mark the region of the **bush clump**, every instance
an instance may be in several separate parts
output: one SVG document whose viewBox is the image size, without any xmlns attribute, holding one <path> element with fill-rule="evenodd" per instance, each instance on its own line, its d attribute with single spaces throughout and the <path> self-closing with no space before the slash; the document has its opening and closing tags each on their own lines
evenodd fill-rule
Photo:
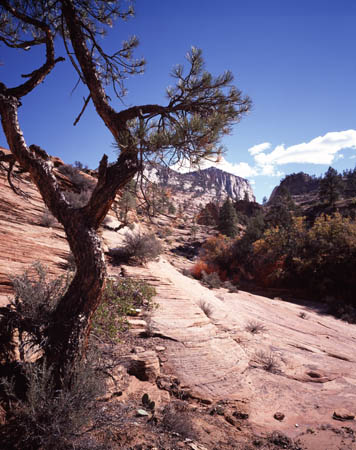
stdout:
<svg viewBox="0 0 356 450">
<path fill-rule="evenodd" d="M 20 450 L 49 449 L 54 448 L 60 450 L 73 449 L 73 441 L 78 441 L 83 426 L 88 424 L 94 412 L 94 402 L 102 392 L 101 388 L 104 384 L 100 373 L 98 360 L 93 358 L 91 352 L 81 362 L 76 364 L 62 376 L 59 388 L 52 373 L 52 369 L 43 357 L 41 350 L 46 342 L 46 330 L 51 322 L 54 309 L 68 288 L 71 275 L 63 276 L 50 280 L 41 263 L 35 263 L 26 273 L 12 278 L 15 295 L 6 306 L 0 308 L 0 342 L 1 366 L 0 395 L 6 410 L 6 423 L 0 427 L 0 436 L 1 448 Z"/>
<path fill-rule="evenodd" d="M 119 264 L 130 261 L 135 263 L 142 264 L 150 260 L 152 260 L 158 257 L 162 251 L 162 246 L 154 234 L 128 233 L 125 236 L 123 246 L 109 250 L 109 254 L 114 264 Z"/>
<path fill-rule="evenodd" d="M 98 307 L 93 317 L 92 328 L 92 333 L 96 336 L 111 341 L 117 341 L 120 333 L 128 328 L 127 315 L 136 315 L 136 309 L 144 307 L 148 310 L 154 307 L 152 300 L 156 292 L 154 288 L 143 281 L 126 278 L 119 278 L 114 280 L 108 280 L 101 304 Z"/>
<path fill-rule="evenodd" d="M 184 438 L 189 439 L 196 439 L 198 435 L 196 430 L 193 424 L 191 414 L 188 410 L 184 402 L 176 401 L 177 402 L 172 402 L 165 407 L 163 411 L 163 417 L 162 424 L 165 429 L 171 432 L 177 433 Z"/>
<path fill-rule="evenodd" d="M 67 381 L 63 380 L 62 389 L 55 388 L 51 371 L 46 364 L 30 363 L 24 365 L 24 374 L 27 384 L 27 389 L 24 398 L 19 398 L 14 385 L 6 380 L 2 380 L 2 386 L 10 400 L 11 406 L 8 423 L 0 428 L 0 438 L 3 448 L 18 450 L 51 449 L 64 450 L 74 449 L 73 442 L 77 440 L 83 428 L 95 414 L 95 401 L 103 392 L 104 381 L 99 371 L 94 369 L 93 361 L 86 360 L 72 370 Z"/>
<path fill-rule="evenodd" d="M 54 226 L 57 222 L 56 218 L 54 217 L 50 211 L 46 208 L 45 209 L 41 217 L 40 218 L 40 225 L 46 227 L 50 227 Z"/>
<path fill-rule="evenodd" d="M 65 294 L 70 282 L 71 277 L 70 273 L 53 280 L 49 280 L 46 270 L 40 263 L 36 262 L 32 266 L 28 271 L 21 275 L 11 278 L 15 294 L 8 304 L 4 307 L 0 308 L 0 353 L 11 360 L 15 344 L 12 337 L 17 334 L 17 339 L 21 360 L 25 360 L 25 353 L 35 348 L 42 348 L 45 328 L 49 325 L 52 313 L 61 297 Z"/>
</svg>

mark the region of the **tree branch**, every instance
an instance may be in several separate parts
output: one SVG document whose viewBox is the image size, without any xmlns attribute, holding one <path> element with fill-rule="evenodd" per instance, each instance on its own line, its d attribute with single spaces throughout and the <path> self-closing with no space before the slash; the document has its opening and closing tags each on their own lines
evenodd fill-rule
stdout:
<svg viewBox="0 0 356 450">
<path fill-rule="evenodd" d="M 95 64 L 87 46 L 82 29 L 82 25 L 76 13 L 73 3 L 69 0 L 62 0 L 62 10 L 76 57 L 80 65 L 85 82 L 89 90 L 95 107 L 98 113 L 115 138 L 116 140 L 118 137 L 118 129 L 117 114 L 113 108 L 109 105 L 106 95 L 96 70 Z"/>
<path fill-rule="evenodd" d="M 33 90 L 38 84 L 42 82 L 47 75 L 48 75 L 57 62 L 64 61 L 64 58 L 59 58 L 55 59 L 53 36 L 49 26 L 42 22 L 27 15 L 22 13 L 13 7 L 5 0 L 0 0 L 0 4 L 12 15 L 25 23 L 33 26 L 41 31 L 46 35 L 42 38 L 46 44 L 46 61 L 40 68 L 25 76 L 30 78 L 28 81 L 14 88 L 7 89 L 7 93 L 11 96 L 21 98 Z"/>
<path fill-rule="evenodd" d="M 73 124 L 73 126 L 76 126 L 80 120 L 87 106 L 88 105 L 91 98 L 91 97 L 90 93 L 89 96 L 85 99 L 84 100 L 84 104 L 82 108 L 82 109 L 79 114 L 75 120 Z"/>
</svg>

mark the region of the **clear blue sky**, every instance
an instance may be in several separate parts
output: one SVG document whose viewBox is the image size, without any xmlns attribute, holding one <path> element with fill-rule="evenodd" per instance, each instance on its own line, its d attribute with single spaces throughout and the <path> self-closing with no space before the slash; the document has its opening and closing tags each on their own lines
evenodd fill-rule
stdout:
<svg viewBox="0 0 356 450">
<path fill-rule="evenodd" d="M 130 79 L 127 84 L 129 91 L 123 107 L 148 103 L 165 103 L 165 88 L 171 83 L 169 73 L 174 65 L 185 61 L 184 56 L 192 45 L 202 48 L 207 70 L 216 75 L 229 68 L 235 75 L 235 84 L 253 99 L 253 109 L 223 142 L 226 148 L 226 163 L 222 168 L 249 179 L 259 202 L 264 195 L 268 196 L 283 175 L 301 171 L 318 175 L 325 172 L 330 164 L 338 170 L 355 167 L 356 158 L 356 0 L 198 0 L 136 0 L 136 18 L 126 23 L 116 23 L 107 40 L 107 47 L 113 49 L 131 34 L 137 34 L 141 43 L 136 54 L 147 59 L 146 74 Z M 71 94 L 76 78 L 69 63 L 60 63 L 47 80 L 24 100 L 20 115 L 21 124 L 28 144 L 35 143 L 69 163 L 79 160 L 96 168 L 103 152 L 107 152 L 113 160 L 112 137 L 90 107 L 76 128 L 72 124 L 81 107 L 85 90 L 81 87 Z M 11 51 L 0 45 L 0 80 L 12 87 L 19 79 L 19 74 L 32 72 L 41 57 L 37 50 L 35 55 L 16 51 Z M 0 145 L 7 147 L 4 136 L 0 131 Z M 115 108 L 121 108 L 119 101 L 113 98 Z"/>
</svg>

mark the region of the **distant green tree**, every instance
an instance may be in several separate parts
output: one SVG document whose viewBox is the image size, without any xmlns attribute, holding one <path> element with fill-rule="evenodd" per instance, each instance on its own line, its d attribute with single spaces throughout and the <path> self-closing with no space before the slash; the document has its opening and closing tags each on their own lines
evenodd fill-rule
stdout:
<svg viewBox="0 0 356 450">
<path fill-rule="evenodd" d="M 334 206 L 336 201 L 340 198 L 341 193 L 343 189 L 343 184 L 341 176 L 333 167 L 329 167 L 323 178 L 321 179 L 320 183 L 319 192 L 319 196 L 320 200 L 326 202 L 329 206 Z"/>
<path fill-rule="evenodd" d="M 235 237 L 238 231 L 237 225 L 238 217 L 235 209 L 230 199 L 228 197 L 222 206 L 220 210 L 218 224 L 218 230 L 223 234 L 229 237 Z"/>
<path fill-rule="evenodd" d="M 266 205 L 266 204 L 268 200 L 266 196 L 264 196 L 262 200 L 262 204 L 265 205 Z"/>
</svg>

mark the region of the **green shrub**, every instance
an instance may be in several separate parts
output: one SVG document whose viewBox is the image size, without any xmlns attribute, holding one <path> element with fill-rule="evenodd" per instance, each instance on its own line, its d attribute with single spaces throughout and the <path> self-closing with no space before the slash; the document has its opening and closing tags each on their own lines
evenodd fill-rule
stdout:
<svg viewBox="0 0 356 450">
<path fill-rule="evenodd" d="M 149 310 L 154 307 L 152 300 L 156 292 L 154 288 L 143 281 L 135 280 L 128 278 L 120 278 L 113 280 L 108 280 L 102 301 L 94 314 L 92 324 L 92 332 L 95 336 L 112 341 L 117 341 L 120 333 L 128 328 L 127 315 L 135 315 L 136 309 L 144 307 Z"/>
</svg>

